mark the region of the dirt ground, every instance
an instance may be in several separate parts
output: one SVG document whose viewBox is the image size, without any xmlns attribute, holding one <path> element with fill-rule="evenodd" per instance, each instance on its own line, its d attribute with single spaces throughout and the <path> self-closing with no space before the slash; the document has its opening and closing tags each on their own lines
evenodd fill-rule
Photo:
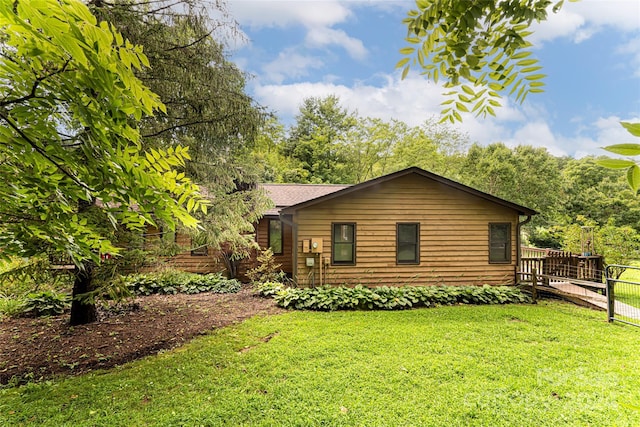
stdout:
<svg viewBox="0 0 640 427">
<path fill-rule="evenodd" d="M 69 314 L 47 318 L 25 318 L 0 320 L 0 384 L 46 379 L 58 375 L 75 375 L 97 369 L 110 368 L 155 353 L 163 349 L 171 349 L 211 330 L 239 322 L 252 316 L 274 314 L 284 312 L 273 304 L 273 300 L 259 297 L 250 288 L 244 288 L 238 294 L 158 295 L 138 298 L 126 309 L 119 313 L 102 313 L 100 321 L 92 324 L 72 327 L 68 326 Z"/>
</svg>

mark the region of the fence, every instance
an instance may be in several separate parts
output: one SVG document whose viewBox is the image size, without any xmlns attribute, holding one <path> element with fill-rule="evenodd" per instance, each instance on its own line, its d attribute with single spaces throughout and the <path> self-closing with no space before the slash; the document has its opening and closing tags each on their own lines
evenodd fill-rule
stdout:
<svg viewBox="0 0 640 427">
<path fill-rule="evenodd" d="M 597 255 L 585 256 L 563 251 L 522 247 L 521 250 L 521 259 L 519 269 L 519 273 L 522 278 L 527 277 L 531 277 L 534 270 L 541 279 L 546 286 L 551 282 L 567 281 L 567 279 L 573 279 L 579 281 L 602 283 L 604 278 L 603 263 L 603 258 Z"/>
<path fill-rule="evenodd" d="M 609 322 L 618 321 L 636 326 L 640 326 L 640 282 L 625 280 L 616 277 L 616 271 L 622 270 L 639 271 L 640 267 L 615 265 L 608 265 L 606 271 L 607 297 L 607 314 Z"/>
</svg>

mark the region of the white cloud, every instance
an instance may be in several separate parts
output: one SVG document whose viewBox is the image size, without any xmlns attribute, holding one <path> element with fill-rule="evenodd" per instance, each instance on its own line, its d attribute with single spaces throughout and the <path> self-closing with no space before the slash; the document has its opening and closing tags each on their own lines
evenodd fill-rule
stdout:
<svg viewBox="0 0 640 427">
<path fill-rule="evenodd" d="M 337 30 L 325 27 L 319 27 L 315 28 L 311 28 L 308 32 L 305 40 L 307 45 L 311 47 L 323 47 L 333 45 L 341 46 L 347 51 L 350 56 L 356 59 L 362 59 L 366 58 L 368 52 L 361 40 L 350 37 L 342 30 Z"/>
<path fill-rule="evenodd" d="M 386 120 L 397 119 L 413 126 L 419 125 L 429 118 L 439 115 L 442 108 L 441 103 L 444 99 L 442 86 L 428 82 L 422 76 L 410 74 L 405 80 L 400 80 L 397 75 L 382 75 L 378 76 L 382 83 L 377 85 L 360 83 L 350 87 L 333 83 L 329 81 L 313 83 L 309 82 L 281 85 L 255 85 L 253 92 L 260 103 L 270 106 L 280 117 L 283 122 L 290 124 L 304 99 L 310 97 L 325 97 L 329 95 L 335 95 L 339 97 L 342 105 L 351 111 L 357 111 L 360 116 L 380 118 Z M 469 134 L 471 141 L 486 144 L 507 139 L 509 135 L 507 124 L 511 122 L 520 122 L 524 120 L 523 114 L 506 101 L 505 106 L 497 110 L 497 118 L 477 118 L 471 115 L 465 115 L 463 123 L 454 125 L 462 131 Z"/>
<path fill-rule="evenodd" d="M 562 37 L 570 37 L 575 43 L 579 43 L 589 38 L 606 27 L 614 27 L 617 31 L 628 32 L 640 31 L 640 3 L 636 0 L 582 0 L 578 2 L 566 2 L 560 12 L 556 14 L 549 10 L 548 19 L 540 24 L 536 23 L 531 26 L 534 31 L 532 42 L 537 46 L 547 41 Z"/>
<path fill-rule="evenodd" d="M 633 137 L 620 125 L 620 121 L 640 121 L 640 117 L 624 119 L 614 116 L 598 118 L 593 124 L 582 128 L 573 136 L 554 134 L 548 123 L 539 120 L 528 122 L 513 132 L 512 137 L 504 141 L 508 146 L 515 146 L 521 144 L 546 147 L 551 154 L 558 156 L 568 155 L 577 158 L 591 155 L 600 156 L 605 155 L 614 156 L 601 148 L 605 146 L 620 143 L 632 142 Z"/>
<path fill-rule="evenodd" d="M 266 64 L 262 68 L 262 72 L 260 78 L 280 84 L 287 78 L 297 78 L 307 76 L 310 69 L 317 68 L 322 68 L 323 62 L 318 58 L 299 54 L 292 49 L 287 49 L 279 53 L 277 58 L 271 62 Z"/>
<path fill-rule="evenodd" d="M 277 59 L 262 68 L 267 74 L 261 78 L 271 77 L 273 82 L 280 82 L 287 77 L 299 77 L 307 75 L 311 68 L 320 68 L 320 56 L 314 59 L 309 55 L 291 54 L 295 51 L 319 49 L 324 49 L 328 51 L 336 47 L 345 50 L 349 56 L 357 60 L 363 60 L 368 56 L 368 51 L 363 42 L 359 39 L 350 36 L 344 30 L 333 27 L 344 23 L 349 19 L 356 19 L 350 8 L 358 3 L 347 4 L 334 0 L 324 0 L 320 1 L 310 0 L 253 0 L 245 1 L 239 0 L 229 4 L 232 13 L 242 27 L 257 30 L 264 28 L 270 28 L 289 29 L 299 27 L 305 30 L 305 37 L 296 37 L 287 41 L 288 45 L 279 55 Z M 292 59 L 291 70 L 287 70 L 286 60 Z"/>
<path fill-rule="evenodd" d="M 640 77 L 640 37 L 637 37 L 620 46 L 616 50 L 617 53 L 627 55 L 630 57 L 630 67 L 633 71 L 633 77 Z"/>
<path fill-rule="evenodd" d="M 335 0 L 325 0 L 321 1 L 309 0 L 237 0 L 229 3 L 229 7 L 233 16 L 243 25 L 249 26 L 255 29 L 267 27 L 285 27 L 298 25 L 306 27 L 323 26 L 331 26 L 344 21 L 350 16 L 351 12 L 346 6 Z"/>
</svg>

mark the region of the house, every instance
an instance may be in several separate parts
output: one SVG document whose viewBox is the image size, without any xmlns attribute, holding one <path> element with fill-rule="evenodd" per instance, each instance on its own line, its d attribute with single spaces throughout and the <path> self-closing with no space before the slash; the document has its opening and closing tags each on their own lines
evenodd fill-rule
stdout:
<svg viewBox="0 0 640 427">
<path fill-rule="evenodd" d="M 501 199 L 416 167 L 413 167 L 355 185 L 321 185 L 267 184 L 260 185 L 274 201 L 275 208 L 267 212 L 256 227 L 256 239 L 260 247 L 272 249 L 283 270 L 301 285 L 337 284 L 394 285 L 457 285 L 514 284 L 519 263 L 520 228 L 536 214 L 535 210 Z"/>
</svg>

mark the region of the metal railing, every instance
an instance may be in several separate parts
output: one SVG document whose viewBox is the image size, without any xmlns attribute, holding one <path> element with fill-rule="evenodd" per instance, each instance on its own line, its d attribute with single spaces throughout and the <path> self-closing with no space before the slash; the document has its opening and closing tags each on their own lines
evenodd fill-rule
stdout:
<svg viewBox="0 0 640 427">
<path fill-rule="evenodd" d="M 640 270 L 640 267 L 617 265 L 608 265 L 606 271 L 607 318 L 609 322 L 617 321 L 636 326 L 640 326 L 640 282 L 625 280 L 616 277 L 614 271 L 621 269 L 626 270 Z"/>
</svg>

